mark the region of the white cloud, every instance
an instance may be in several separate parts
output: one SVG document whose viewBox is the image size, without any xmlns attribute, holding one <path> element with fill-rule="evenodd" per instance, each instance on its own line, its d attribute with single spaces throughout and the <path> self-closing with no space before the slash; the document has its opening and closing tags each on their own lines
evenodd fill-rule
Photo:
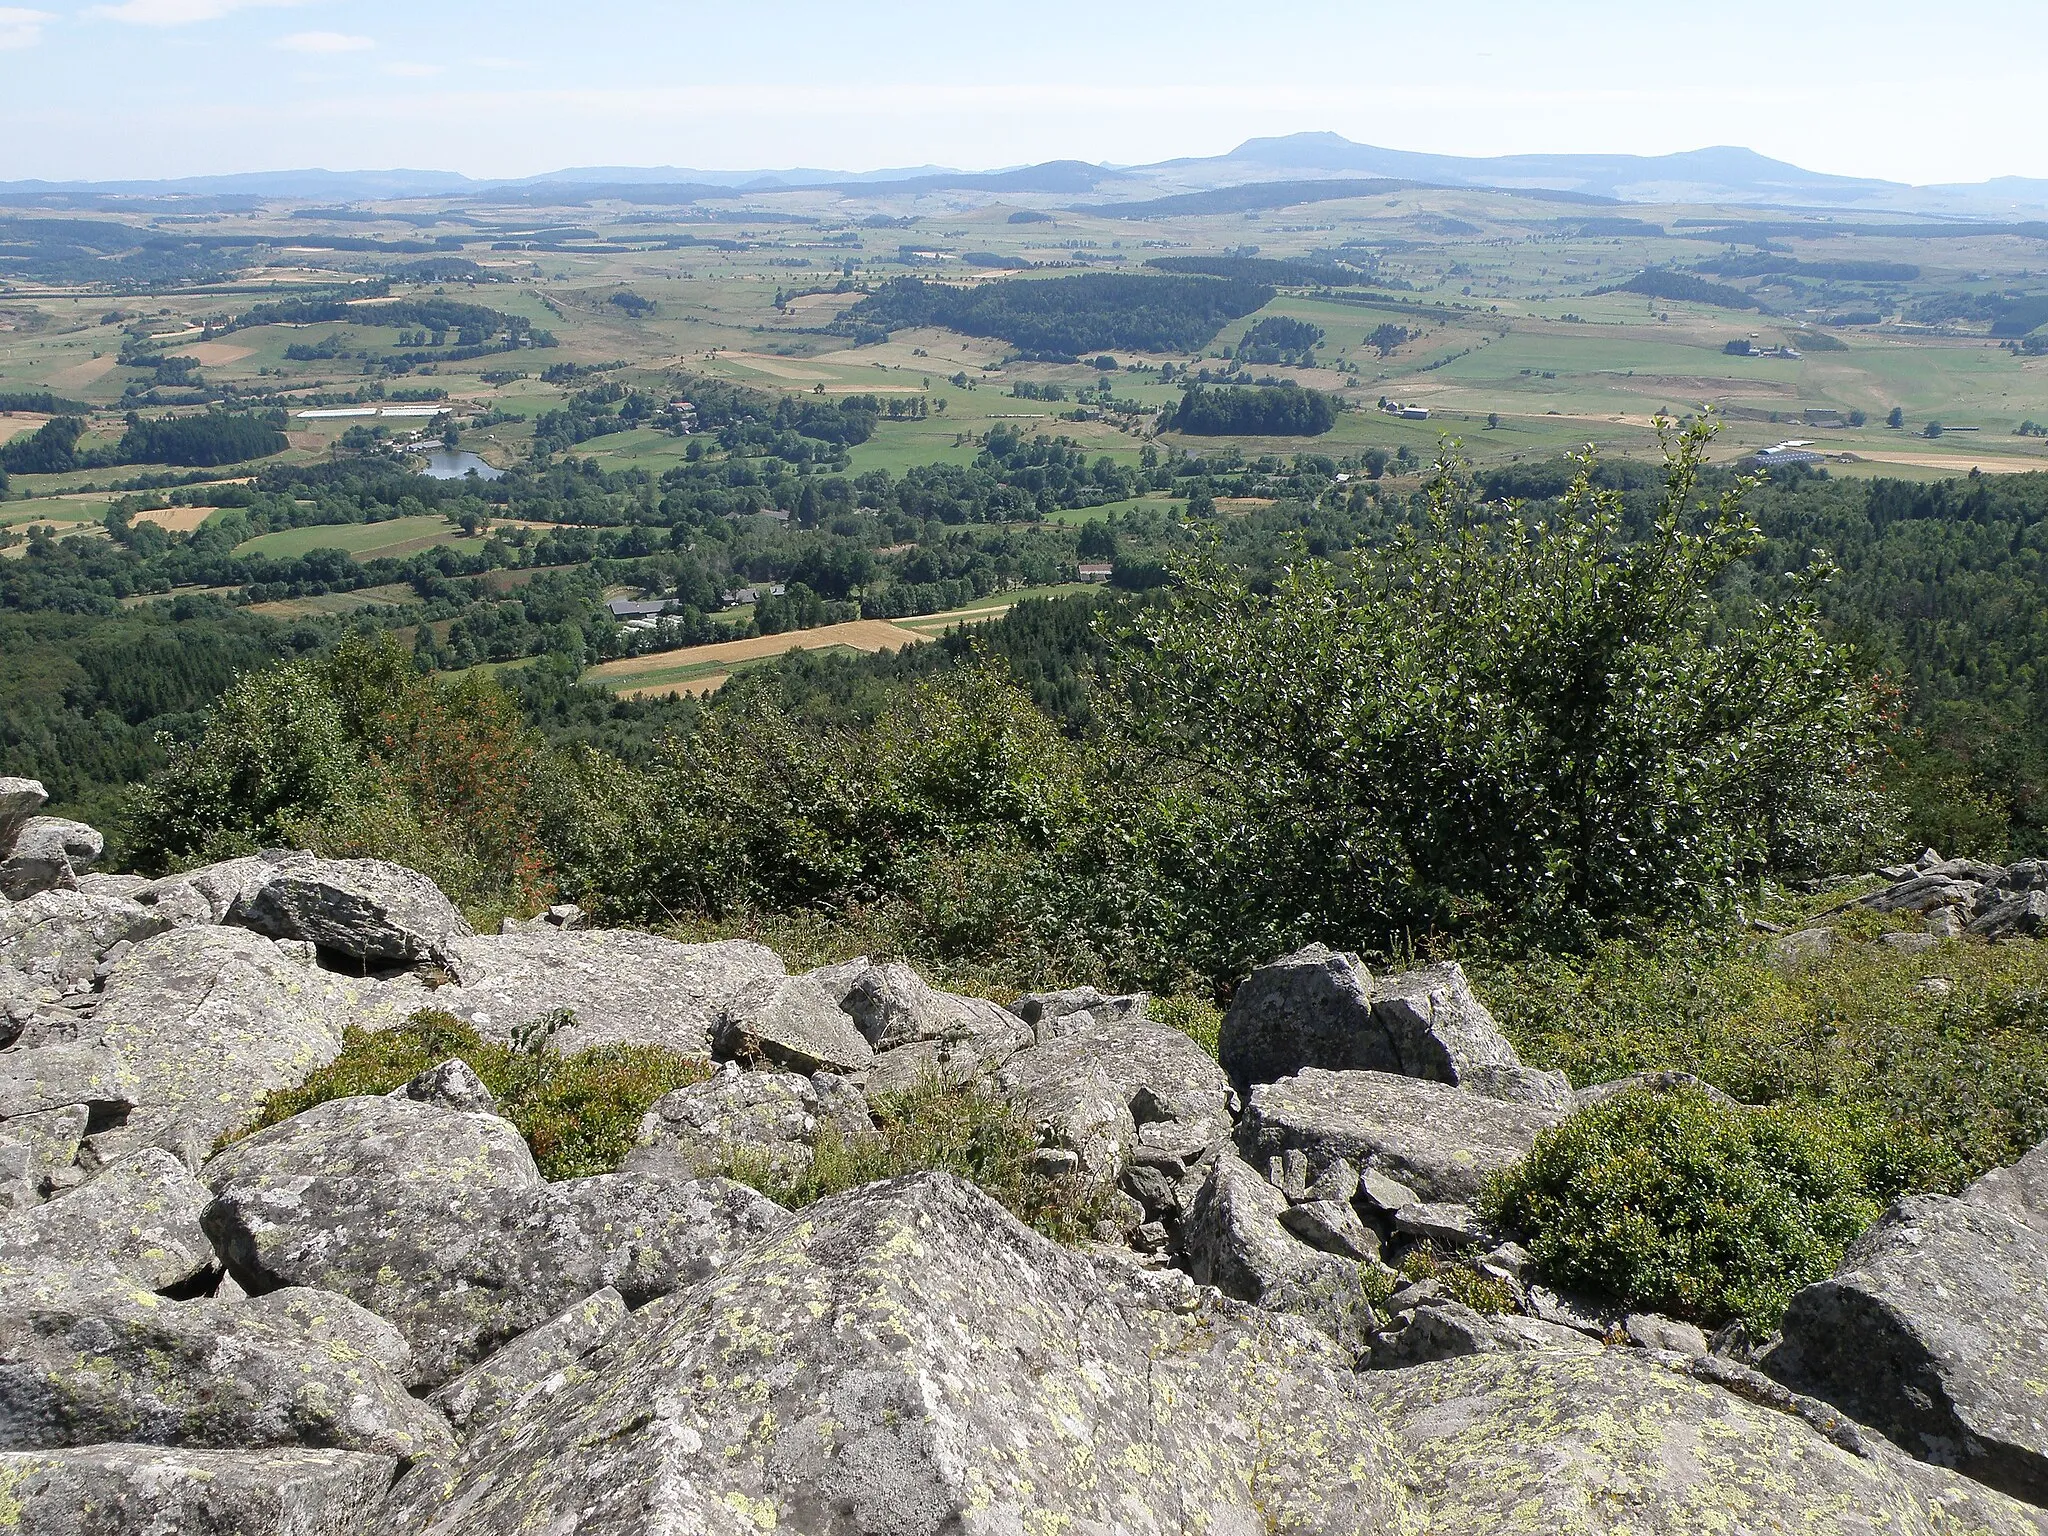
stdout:
<svg viewBox="0 0 2048 1536">
<path fill-rule="evenodd" d="M 123 3 L 93 7 L 87 14 L 137 25 L 160 27 L 173 27 L 220 19 L 233 12 L 251 8 L 300 5 L 308 0 L 123 0 Z"/>
<path fill-rule="evenodd" d="M 0 7 L 0 50 L 26 48 L 34 45 L 41 40 L 43 24 L 55 19 L 50 13 L 24 8 Z"/>
<path fill-rule="evenodd" d="M 273 45 L 280 50 L 306 54 L 336 54 L 369 50 L 377 46 L 371 38 L 329 31 L 308 31 L 281 38 Z"/>
</svg>

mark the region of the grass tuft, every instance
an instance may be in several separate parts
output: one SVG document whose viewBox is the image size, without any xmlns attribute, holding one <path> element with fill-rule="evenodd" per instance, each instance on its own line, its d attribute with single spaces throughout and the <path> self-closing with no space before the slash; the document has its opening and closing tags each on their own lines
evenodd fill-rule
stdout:
<svg viewBox="0 0 2048 1536">
<path fill-rule="evenodd" d="M 564 1056 L 546 1043 L 546 1027 L 526 1033 L 522 1045 L 504 1045 L 484 1040 L 470 1025 L 443 1012 L 424 1009 L 396 1028 L 379 1031 L 347 1029 L 341 1054 L 298 1087 L 270 1094 L 254 1122 L 221 1138 L 224 1146 L 335 1098 L 388 1094 L 428 1068 L 455 1057 L 465 1061 L 497 1098 L 500 1111 L 526 1138 L 544 1178 L 560 1180 L 616 1171 L 633 1145 L 642 1116 L 667 1092 L 707 1080 L 710 1063 L 659 1047 L 611 1044 Z"/>
</svg>

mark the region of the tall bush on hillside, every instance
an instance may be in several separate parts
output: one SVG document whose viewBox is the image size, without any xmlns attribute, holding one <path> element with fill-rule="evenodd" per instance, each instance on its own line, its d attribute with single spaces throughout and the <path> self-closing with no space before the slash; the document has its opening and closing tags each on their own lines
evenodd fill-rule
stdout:
<svg viewBox="0 0 2048 1536">
<path fill-rule="evenodd" d="M 693 736 L 672 738 L 660 763 L 644 777 L 594 757 L 580 763 L 578 811 L 559 849 L 569 887 L 614 920 L 658 922 L 696 913 L 721 918 L 761 911 L 831 910 L 890 901 L 920 907 L 934 941 L 956 951 L 1015 943 L 1014 925 L 1035 869 L 1070 827 L 1088 822 L 1090 809 L 1083 756 L 1024 692 L 995 668 L 976 667 L 913 686 L 866 729 L 827 728 L 788 713 L 744 683 L 707 715 Z"/>
<path fill-rule="evenodd" d="M 539 836 L 543 798 L 555 778 L 546 751 L 521 721 L 513 702 L 481 672 L 453 681 L 419 674 L 409 654 L 385 637 L 350 639 L 324 658 L 287 663 L 241 677 L 220 697 L 199 739 L 172 748 L 167 766 L 136 789 L 124 817 L 125 843 L 139 867 L 156 872 L 273 847 L 309 847 L 329 855 L 385 858 L 421 869 L 465 906 L 530 909 L 550 887 L 549 865 Z"/>
<path fill-rule="evenodd" d="M 1172 602 L 1139 611 L 1123 636 L 1111 716 L 1135 753 L 1133 778 L 1147 787 L 1123 856 L 1149 900 L 1125 904 L 1156 936 L 1225 975 L 1310 937 L 1389 947 L 1422 932 L 1504 923 L 1554 940 L 1722 906 L 1756 878 L 1824 869 L 1877 823 L 1883 807 L 1872 773 L 1877 705 L 1848 653 L 1824 633 L 1807 589 L 1778 606 L 1717 602 L 1717 582 L 1762 540 L 1737 488 L 1704 505 L 1695 496 L 1711 425 L 1667 438 L 1666 488 L 1648 537 L 1625 537 L 1622 494 L 1597 487 L 1588 457 L 1554 518 L 1536 523 L 1514 504 L 1474 507 L 1462 466 L 1447 456 L 1436 468 L 1427 530 L 1347 569 L 1302 555 L 1267 588 L 1252 585 L 1211 551 L 1184 567 Z"/>
</svg>

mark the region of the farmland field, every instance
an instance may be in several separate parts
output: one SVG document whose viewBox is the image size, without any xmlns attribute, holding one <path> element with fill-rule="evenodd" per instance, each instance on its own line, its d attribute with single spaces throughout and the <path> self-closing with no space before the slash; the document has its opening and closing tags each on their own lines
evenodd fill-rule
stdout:
<svg viewBox="0 0 2048 1536">
<path fill-rule="evenodd" d="M 396 518 L 373 523 L 307 526 L 261 535 L 237 547 L 240 553 L 280 558 L 302 554 L 320 548 L 345 550 L 359 560 L 401 555 L 442 545 L 454 548 L 481 548 L 482 538 L 468 538 L 441 517 L 426 515 Z"/>
</svg>

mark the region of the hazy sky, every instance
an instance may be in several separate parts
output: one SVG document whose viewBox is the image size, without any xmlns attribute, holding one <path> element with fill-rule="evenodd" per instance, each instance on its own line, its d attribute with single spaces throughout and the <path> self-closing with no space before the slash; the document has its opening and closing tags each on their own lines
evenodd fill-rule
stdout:
<svg viewBox="0 0 2048 1536">
<path fill-rule="evenodd" d="M 1125 163 L 1222 152 L 1248 136 L 1321 128 L 1390 147 L 1475 155 L 1539 150 L 1657 152 L 1735 143 L 1818 170 L 1923 182 L 2048 175 L 2048 131 L 2038 96 L 2048 49 L 2044 0 L 1984 0 L 1954 13 L 1920 0 L 1729 0 L 1707 7 L 1527 0 L 1307 0 L 1134 6 L 1049 0 L 1000 7 L 740 0 L 711 4 L 608 0 L 538 6 L 519 0 L 120 0 L 98 5 L 0 3 L 0 179 L 156 177 L 295 167 L 453 169 L 476 175 L 522 175 L 576 165 L 863 169 L 929 163 L 977 169 L 1064 157 Z"/>
</svg>

